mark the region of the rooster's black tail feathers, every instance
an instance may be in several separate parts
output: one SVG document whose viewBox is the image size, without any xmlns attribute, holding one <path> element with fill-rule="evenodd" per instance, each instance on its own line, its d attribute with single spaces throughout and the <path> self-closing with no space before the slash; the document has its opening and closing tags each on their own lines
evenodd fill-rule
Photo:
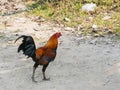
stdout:
<svg viewBox="0 0 120 90">
<path fill-rule="evenodd" d="M 27 55 L 29 57 L 34 58 L 36 56 L 35 51 L 36 53 L 36 48 L 33 38 L 30 36 L 23 35 L 19 37 L 15 40 L 15 42 L 21 38 L 23 38 L 22 42 L 18 48 L 18 52 L 20 52 L 22 49 L 23 53 L 23 54 Z"/>
</svg>

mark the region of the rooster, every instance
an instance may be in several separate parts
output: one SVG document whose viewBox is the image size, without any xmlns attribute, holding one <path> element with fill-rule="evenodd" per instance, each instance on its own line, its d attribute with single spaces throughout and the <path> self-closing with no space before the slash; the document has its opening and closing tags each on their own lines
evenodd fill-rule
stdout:
<svg viewBox="0 0 120 90">
<path fill-rule="evenodd" d="M 57 53 L 56 50 L 57 52 L 58 42 L 58 38 L 63 35 L 59 32 L 58 32 L 54 34 L 53 34 L 47 42 L 43 47 L 40 47 L 36 49 L 36 48 L 33 38 L 30 36 L 23 35 L 17 38 L 15 42 L 19 39 L 22 38 L 23 38 L 22 42 L 18 48 L 18 53 L 22 50 L 24 55 L 27 55 L 29 59 L 30 56 L 35 63 L 33 67 L 32 81 L 36 82 L 34 77 L 36 68 L 37 68 L 39 64 L 40 65 L 44 66 L 42 68 L 43 77 L 43 80 L 49 80 L 49 78 L 46 78 L 46 77 L 45 73 L 46 69 L 51 61 L 54 61 L 55 58 Z"/>
</svg>

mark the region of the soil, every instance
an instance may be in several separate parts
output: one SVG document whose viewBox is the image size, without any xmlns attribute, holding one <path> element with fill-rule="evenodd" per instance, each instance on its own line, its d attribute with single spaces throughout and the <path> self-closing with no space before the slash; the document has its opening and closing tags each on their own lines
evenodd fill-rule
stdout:
<svg viewBox="0 0 120 90">
<path fill-rule="evenodd" d="M 0 48 L 0 90 L 119 90 L 120 88 L 120 37 L 118 36 L 112 35 L 108 35 L 104 37 L 99 37 L 95 38 L 89 37 L 85 37 L 75 36 L 71 30 L 66 31 L 63 26 L 56 23 L 49 22 L 45 20 L 39 23 L 35 22 L 33 18 L 26 17 L 24 13 L 20 15 L 8 16 L 1 16 L 0 19 L 1 20 L 0 25 L 0 43 L 1 41 Z M 57 52 L 57 56 L 54 62 L 51 62 L 46 71 L 47 78 L 48 77 L 50 77 L 50 81 L 43 81 L 42 78 L 42 70 L 41 72 L 42 67 L 40 66 L 38 67 L 36 71 L 35 78 L 38 82 L 36 83 L 32 82 L 31 78 L 32 74 L 32 71 L 34 62 L 29 58 L 28 59 L 20 52 L 18 55 L 17 51 L 18 45 L 19 45 L 21 41 L 14 43 L 15 39 L 19 36 L 24 34 L 25 35 L 29 35 L 33 36 L 34 39 L 37 47 L 44 45 L 45 43 L 52 34 L 59 31 L 59 32 L 62 32 L 62 36 L 59 40 L 59 46 Z"/>
</svg>

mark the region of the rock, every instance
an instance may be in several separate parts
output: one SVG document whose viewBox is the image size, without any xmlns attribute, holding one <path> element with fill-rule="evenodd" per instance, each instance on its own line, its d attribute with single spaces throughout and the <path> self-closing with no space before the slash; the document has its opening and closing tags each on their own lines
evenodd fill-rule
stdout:
<svg viewBox="0 0 120 90">
<path fill-rule="evenodd" d="M 114 32 L 114 31 L 110 29 L 106 32 L 109 34 L 113 34 Z"/>
<path fill-rule="evenodd" d="M 65 30 L 68 31 L 74 31 L 74 29 L 70 27 L 66 27 Z"/>
<path fill-rule="evenodd" d="M 105 16 L 105 17 L 101 19 L 103 20 L 107 20 L 111 19 L 111 16 Z"/>
<path fill-rule="evenodd" d="M 94 37 L 99 37 L 101 35 L 97 34 L 94 34 Z"/>
<path fill-rule="evenodd" d="M 93 17 L 88 17 L 89 21 L 92 22 L 93 22 Z"/>
<path fill-rule="evenodd" d="M 93 29 L 97 29 L 99 27 L 97 25 L 93 24 L 92 27 Z"/>
<path fill-rule="evenodd" d="M 97 38 L 94 39 L 89 42 L 89 44 L 96 44 Z"/>
<path fill-rule="evenodd" d="M 25 10 L 26 8 L 26 6 L 22 4 L 17 4 L 19 5 L 16 5 L 14 9 L 17 10 Z"/>
<path fill-rule="evenodd" d="M 33 17 L 30 17 L 32 21 L 39 22 L 45 22 L 47 20 L 39 16 L 35 17 L 36 16 L 31 16 Z"/>
<path fill-rule="evenodd" d="M 65 18 L 63 19 L 67 22 L 70 22 L 70 19 L 69 18 Z"/>
<path fill-rule="evenodd" d="M 82 11 L 90 12 L 94 12 L 96 7 L 97 7 L 96 4 L 90 3 L 86 4 L 82 6 Z"/>
<path fill-rule="evenodd" d="M 82 25 L 78 25 L 78 31 L 84 28 L 83 27 Z"/>
</svg>

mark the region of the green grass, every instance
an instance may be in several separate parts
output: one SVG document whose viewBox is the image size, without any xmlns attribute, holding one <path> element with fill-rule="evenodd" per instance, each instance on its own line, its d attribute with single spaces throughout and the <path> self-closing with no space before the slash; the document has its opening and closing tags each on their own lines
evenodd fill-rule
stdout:
<svg viewBox="0 0 120 90">
<path fill-rule="evenodd" d="M 120 1 L 118 0 L 85 0 L 88 2 L 92 2 L 92 1 L 96 3 L 97 5 L 96 12 L 92 15 L 88 13 L 82 11 L 81 8 L 83 4 L 79 1 L 81 0 L 72 0 L 74 1 L 69 0 L 59 1 L 57 4 L 52 0 L 54 2 L 47 2 L 47 1 L 43 3 L 35 2 L 30 5 L 31 11 L 28 13 L 35 15 L 35 16 L 39 16 L 45 18 L 49 20 L 55 20 L 60 22 L 67 26 L 77 28 L 79 24 L 80 25 L 81 25 L 85 28 L 86 32 L 85 30 L 83 33 L 88 34 L 90 33 L 90 30 L 88 30 L 93 24 L 95 24 L 100 28 L 102 29 L 105 28 L 111 29 L 114 33 L 120 34 L 120 12 L 113 10 L 111 10 L 112 7 L 116 7 L 119 8 L 118 5 L 119 7 L 118 3 L 120 3 Z M 111 16 L 111 19 L 107 20 L 102 20 L 105 16 L 106 13 Z M 63 19 L 68 18 L 71 20 L 68 22 Z M 92 17 L 92 20 L 90 20 L 90 17 Z M 100 32 L 98 33 L 102 33 L 104 32 Z M 115 1 L 117 2 L 112 2 Z"/>
</svg>

